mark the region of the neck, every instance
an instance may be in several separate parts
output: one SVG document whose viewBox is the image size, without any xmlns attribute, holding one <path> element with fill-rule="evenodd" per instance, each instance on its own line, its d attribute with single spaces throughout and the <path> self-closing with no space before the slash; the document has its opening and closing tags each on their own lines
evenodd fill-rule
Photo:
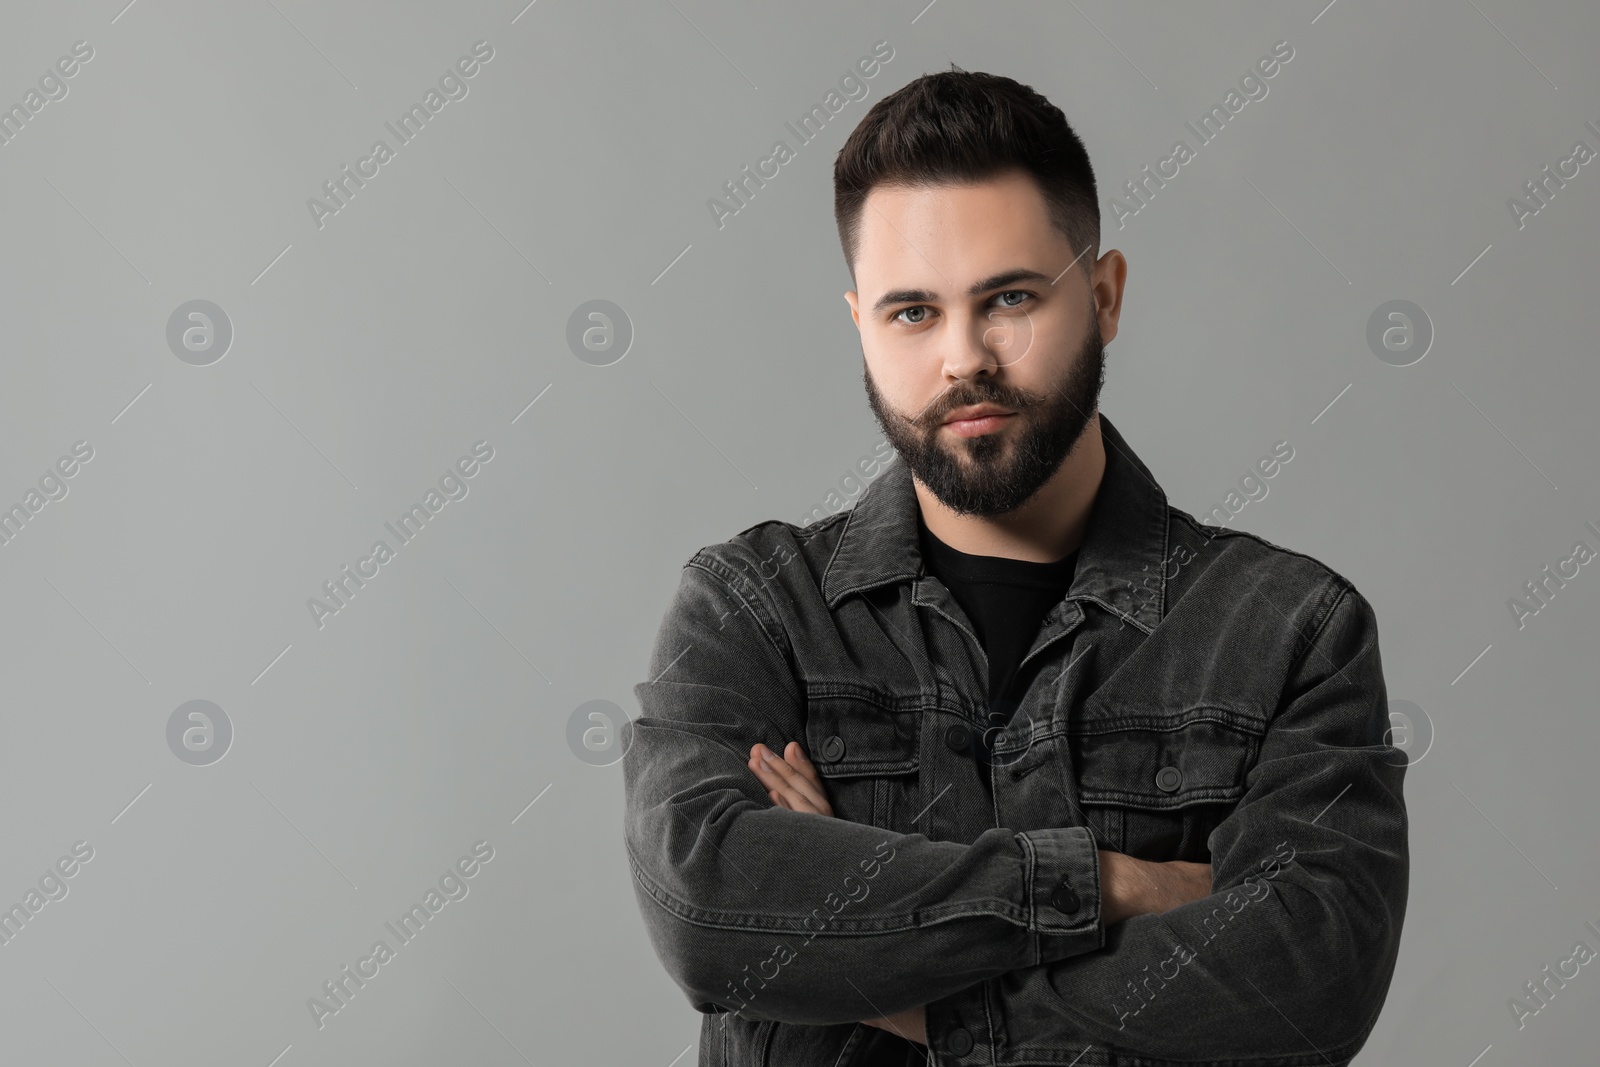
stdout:
<svg viewBox="0 0 1600 1067">
<path fill-rule="evenodd" d="M 930 531 L 941 541 L 962 552 L 1042 563 L 1058 561 L 1081 547 L 1089 516 L 1104 472 L 1105 454 L 1097 410 L 1055 473 L 1022 507 L 1001 516 L 960 515 L 944 505 L 918 480 L 913 480 L 923 520 Z"/>
</svg>

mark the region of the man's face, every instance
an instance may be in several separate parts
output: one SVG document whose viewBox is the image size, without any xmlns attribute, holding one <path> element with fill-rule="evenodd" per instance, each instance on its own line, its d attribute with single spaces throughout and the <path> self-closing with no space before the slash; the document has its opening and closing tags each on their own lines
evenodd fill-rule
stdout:
<svg viewBox="0 0 1600 1067">
<path fill-rule="evenodd" d="M 855 270 L 858 290 L 845 294 L 860 331 L 867 396 L 882 429 L 916 478 L 949 508 L 961 514 L 1000 515 L 1022 506 L 1059 468 L 1095 411 L 1104 371 L 1103 342 L 1096 309 L 1077 250 L 1050 224 L 1044 199 L 1032 177 L 1018 173 L 976 184 L 911 188 L 881 185 L 870 192 L 863 212 Z M 987 403 L 1011 413 L 981 422 L 948 423 L 956 410 Z"/>
</svg>

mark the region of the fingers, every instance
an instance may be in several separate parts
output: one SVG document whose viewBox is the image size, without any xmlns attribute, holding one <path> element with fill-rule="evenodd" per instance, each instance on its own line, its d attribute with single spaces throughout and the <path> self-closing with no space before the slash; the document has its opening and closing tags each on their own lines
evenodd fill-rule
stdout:
<svg viewBox="0 0 1600 1067">
<path fill-rule="evenodd" d="M 766 788 L 774 803 L 792 810 L 831 816 L 832 810 L 822 786 L 821 779 L 815 768 L 807 758 L 798 742 L 790 742 L 786 747 L 786 756 L 779 756 L 763 745 L 754 745 L 748 766 Z"/>
<path fill-rule="evenodd" d="M 798 742 L 791 742 L 785 747 L 784 760 L 789 767 L 794 769 L 811 788 L 815 797 L 820 798 L 820 806 L 827 809 L 827 813 L 831 815 L 831 808 L 821 774 L 807 756 L 802 745 Z"/>
<path fill-rule="evenodd" d="M 787 780 L 776 768 L 782 761 L 778 759 L 763 745 L 753 745 L 747 765 L 766 789 L 769 797 L 775 805 L 797 811 L 812 811 L 805 797 L 790 787 Z"/>
<path fill-rule="evenodd" d="M 814 782 L 820 783 L 820 774 L 809 759 L 800 743 L 792 741 L 785 748 L 784 758 Z"/>
<path fill-rule="evenodd" d="M 826 799 L 819 788 L 801 772 L 763 746 L 757 746 L 753 768 L 765 786 L 781 795 L 786 806 L 796 810 L 822 814 L 831 812 Z M 799 746 L 792 742 L 788 748 L 792 751 Z"/>
<path fill-rule="evenodd" d="M 792 810 L 810 813 L 821 814 L 810 795 L 793 783 L 799 779 L 797 773 L 787 767 L 782 759 L 756 752 L 748 764 L 767 791 L 774 804 Z M 785 769 L 792 778 L 785 776 Z"/>
<path fill-rule="evenodd" d="M 815 789 L 825 802 L 827 797 L 822 776 L 805 752 L 803 746 L 798 742 L 791 742 L 786 746 L 784 759 L 789 765 L 800 773 Z"/>
</svg>

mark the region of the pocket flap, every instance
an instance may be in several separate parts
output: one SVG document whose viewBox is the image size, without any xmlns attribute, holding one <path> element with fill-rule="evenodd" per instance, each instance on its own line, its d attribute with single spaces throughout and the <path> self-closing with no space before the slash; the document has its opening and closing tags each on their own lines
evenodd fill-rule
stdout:
<svg viewBox="0 0 1600 1067">
<path fill-rule="evenodd" d="M 825 777 L 839 778 L 911 772 L 917 770 L 920 713 L 891 711 L 886 702 L 867 694 L 854 695 L 813 695 L 807 701 L 807 755 Z"/>
<path fill-rule="evenodd" d="M 1197 714 L 1142 720 L 1138 728 L 1100 729 L 1073 737 L 1074 756 L 1079 773 L 1079 792 L 1083 803 L 1115 804 L 1152 810 L 1171 810 L 1192 804 L 1237 801 L 1246 791 L 1245 775 L 1259 752 L 1261 731 L 1203 715 L 1204 709 L 1195 709 Z"/>
</svg>

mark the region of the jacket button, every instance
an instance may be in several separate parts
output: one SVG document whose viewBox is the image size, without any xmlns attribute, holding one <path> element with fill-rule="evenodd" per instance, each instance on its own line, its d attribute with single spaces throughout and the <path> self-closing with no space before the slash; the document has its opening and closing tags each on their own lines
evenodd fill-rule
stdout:
<svg viewBox="0 0 1600 1067">
<path fill-rule="evenodd" d="M 846 746 L 843 738 L 837 735 L 829 735 L 823 742 L 821 753 L 824 758 L 829 761 L 836 761 L 842 758 L 845 752 Z"/>
<path fill-rule="evenodd" d="M 1064 882 L 1051 893 L 1051 903 L 1056 909 L 1069 914 L 1078 910 L 1082 901 L 1068 883 Z"/>
<path fill-rule="evenodd" d="M 949 1051 L 958 1056 L 965 1055 L 973 1049 L 973 1040 L 971 1034 L 966 1028 L 958 1026 L 951 1030 L 946 1039 L 946 1044 Z"/>
<path fill-rule="evenodd" d="M 1175 766 L 1167 766 L 1160 769 L 1155 776 L 1155 782 L 1158 788 L 1169 793 L 1176 791 L 1182 783 L 1182 772 Z"/>
<path fill-rule="evenodd" d="M 948 727 L 945 736 L 947 747 L 956 752 L 965 752 L 969 746 L 970 741 L 968 728 L 964 725 L 958 724 Z"/>
</svg>

